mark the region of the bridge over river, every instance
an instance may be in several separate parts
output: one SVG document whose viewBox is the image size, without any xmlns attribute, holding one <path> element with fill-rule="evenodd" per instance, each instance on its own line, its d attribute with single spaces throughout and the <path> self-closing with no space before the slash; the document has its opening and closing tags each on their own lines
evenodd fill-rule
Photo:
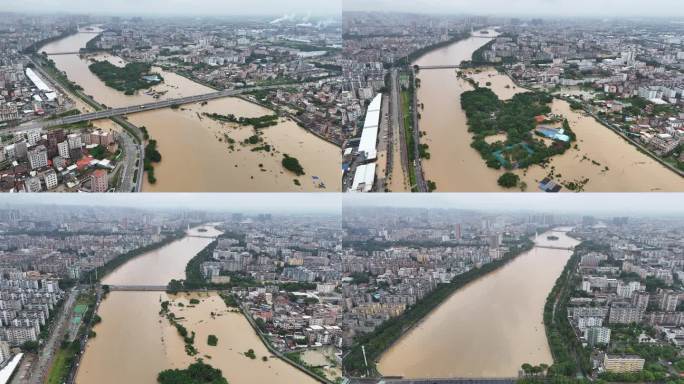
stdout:
<svg viewBox="0 0 684 384">
<path fill-rule="evenodd" d="M 288 85 L 286 84 L 252 87 L 231 90 L 227 90 L 198 95 L 152 102 L 138 105 L 100 110 L 95 112 L 70 116 L 48 120 L 34 121 L 6 130 L 7 131 L 17 131 L 35 129 L 42 129 L 57 126 L 95 120 L 105 119 L 125 115 L 182 105 L 212 100 L 221 98 L 230 97 L 253 91 L 281 88 Z"/>
<path fill-rule="evenodd" d="M 58 52 L 50 53 L 47 55 L 51 56 L 66 55 L 72 55 L 79 54 L 82 52 L 76 51 L 73 51 L 69 52 Z"/>
<path fill-rule="evenodd" d="M 109 291 L 125 291 L 144 292 L 148 291 L 155 292 L 165 292 L 168 286 L 163 286 L 141 285 L 109 285 Z"/>
<path fill-rule="evenodd" d="M 417 66 L 419 70 L 441 69 L 457 69 L 461 67 L 458 65 L 436 65 L 420 66 L 421 65 Z"/>
<path fill-rule="evenodd" d="M 574 246 L 570 247 L 559 246 L 541 245 L 538 244 L 534 246 L 536 247 L 534 248 L 556 249 L 561 250 L 574 250 Z"/>
<path fill-rule="evenodd" d="M 167 285 L 108 285 L 110 291 L 117 291 L 140 292 L 167 292 Z M 196 289 L 182 289 L 182 292 L 205 292 L 209 289 L 202 288 Z"/>
</svg>

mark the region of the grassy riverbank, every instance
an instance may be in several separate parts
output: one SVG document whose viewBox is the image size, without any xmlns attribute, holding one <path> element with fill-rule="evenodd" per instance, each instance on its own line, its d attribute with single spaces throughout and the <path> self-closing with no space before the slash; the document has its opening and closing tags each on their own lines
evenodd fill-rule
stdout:
<svg viewBox="0 0 684 384">
<path fill-rule="evenodd" d="M 514 246 L 500 259 L 458 275 L 449 284 L 441 284 L 421 300 L 398 316 L 387 320 L 372 332 L 358 337 L 343 360 L 344 371 L 347 376 L 363 376 L 368 372 L 372 376 L 380 376 L 376 366 L 376 362 L 384 351 L 389 348 L 413 327 L 420 323 L 423 319 L 459 289 L 487 274 L 498 269 L 514 259 L 520 254 L 533 248 L 534 244 L 531 240 L 527 240 Z M 363 345 L 368 362 L 368 367 L 366 367 L 362 350 Z"/>
<path fill-rule="evenodd" d="M 413 117 L 411 108 L 414 90 L 413 82 L 413 76 L 409 76 L 409 89 L 402 89 L 400 94 L 401 100 L 401 108 L 405 140 L 406 144 L 407 156 L 408 162 L 407 166 L 409 175 L 409 183 L 412 189 L 412 192 L 417 192 L 415 168 L 413 164 L 416 158 L 415 147 L 415 141 L 413 121 Z"/>
<path fill-rule="evenodd" d="M 75 308 L 85 308 L 80 314 L 81 318 L 81 322 L 73 341 L 63 340 L 55 353 L 45 382 L 48 384 L 61 384 L 66 382 L 79 360 L 78 354 L 81 352 L 80 341 L 86 333 L 90 333 L 90 337 L 95 337 L 91 329 L 92 324 L 91 320 L 95 315 L 98 320 L 96 323 L 101 320 L 94 312 L 96 301 L 95 292 L 89 291 L 86 293 L 81 293 L 78 297 L 75 304 Z"/>
<path fill-rule="evenodd" d="M 586 242 L 581 244 L 576 247 L 573 254 L 567 263 L 548 296 L 545 304 L 543 317 L 547 339 L 554 363 L 548 370 L 548 376 L 560 376 L 575 377 L 577 373 L 585 371 L 589 368 L 589 357 L 576 336 L 567 316 L 567 307 L 572 289 L 575 285 L 577 277 L 576 272 L 582 255 L 596 248 L 595 244 Z"/>
</svg>

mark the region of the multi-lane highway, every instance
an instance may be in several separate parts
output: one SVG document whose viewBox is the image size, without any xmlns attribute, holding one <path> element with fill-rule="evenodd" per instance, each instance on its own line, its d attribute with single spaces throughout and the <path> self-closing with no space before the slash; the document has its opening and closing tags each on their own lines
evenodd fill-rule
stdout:
<svg viewBox="0 0 684 384">
<path fill-rule="evenodd" d="M 405 134 L 403 123 L 402 108 L 399 83 L 397 70 L 392 68 L 391 75 L 390 114 L 391 118 L 390 123 L 393 137 L 391 145 L 394 154 L 399 153 L 401 167 L 397 169 L 392 168 L 393 178 L 401 172 L 401 177 L 405 184 L 408 184 L 408 157 L 406 145 Z M 410 187 L 406 190 L 410 192 Z"/>
</svg>

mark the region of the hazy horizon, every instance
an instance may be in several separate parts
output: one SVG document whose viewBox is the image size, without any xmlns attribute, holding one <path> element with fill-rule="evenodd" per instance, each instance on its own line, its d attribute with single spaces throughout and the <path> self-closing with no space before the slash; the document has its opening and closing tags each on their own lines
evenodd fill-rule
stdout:
<svg viewBox="0 0 684 384">
<path fill-rule="evenodd" d="M 310 16 L 328 16 L 341 14 L 342 0 L 295 0 L 286 2 L 277 0 L 253 0 L 246 2 L 234 0 L 114 0 L 95 2 L 88 0 L 7 0 L 0 8 L 0 12 L 88 14 L 98 15 L 145 16 L 272 16 L 294 15 L 300 18 L 306 18 Z"/>
<path fill-rule="evenodd" d="M 219 212 L 287 213 L 291 214 L 302 213 L 316 213 L 341 214 L 341 201 L 335 194 L 325 193 L 153 193 L 131 194 L 82 194 L 26 194 L 0 195 L 0 209 L 12 208 L 21 205 L 48 205 L 67 206 L 127 208 L 158 210 L 197 210 Z"/>
<path fill-rule="evenodd" d="M 684 8 L 680 0 L 653 0 L 646 3 L 641 0 L 576 0 L 572 1 L 560 0 L 406 0 L 376 0 L 371 2 L 363 0 L 343 0 L 343 11 L 398 12 L 429 14 L 455 14 L 489 16 L 505 16 L 518 17 L 522 16 L 557 17 L 585 17 L 589 16 L 610 18 L 619 17 L 684 17 Z"/>
<path fill-rule="evenodd" d="M 676 216 L 684 219 L 684 207 L 681 203 L 684 199 L 684 194 L 678 193 L 583 193 L 579 194 L 563 193 L 558 194 L 536 193 L 529 194 L 513 193 L 457 193 L 411 194 L 393 194 L 345 194 L 343 198 L 343 210 L 347 207 L 373 207 L 449 209 L 510 213 L 531 211 L 548 213 L 569 214 L 604 214 L 624 216 Z"/>
<path fill-rule="evenodd" d="M 211 212 L 296 213 L 312 213 L 343 214 L 344 208 L 377 207 L 455 209 L 500 213 L 531 212 L 567 214 L 603 214 L 625 216 L 639 216 L 684 217 L 683 193 L 604 193 L 562 194 L 452 193 L 418 194 L 403 193 L 385 194 L 299 193 L 144 193 L 140 194 L 22 194 L 0 195 L 0 209 L 15 208 L 28 205 L 43 205 L 101 207 L 125 207 L 155 210 L 199 210 Z"/>
</svg>

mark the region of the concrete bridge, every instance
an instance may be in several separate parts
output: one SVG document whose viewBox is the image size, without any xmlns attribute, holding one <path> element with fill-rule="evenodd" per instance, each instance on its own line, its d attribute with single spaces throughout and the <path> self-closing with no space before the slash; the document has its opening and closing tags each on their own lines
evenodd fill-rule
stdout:
<svg viewBox="0 0 684 384">
<path fill-rule="evenodd" d="M 418 69 L 421 70 L 440 69 L 458 69 L 461 67 L 458 65 L 434 65 L 430 66 L 418 66 Z"/>
<path fill-rule="evenodd" d="M 79 54 L 82 52 L 77 51 L 74 51 L 70 52 L 61 52 L 49 53 L 45 52 L 48 56 L 65 55 L 70 55 Z"/>
<path fill-rule="evenodd" d="M 166 286 L 161 286 L 131 285 L 109 285 L 109 291 L 123 291 L 146 292 L 165 292 L 167 288 Z"/>
<path fill-rule="evenodd" d="M 556 246 L 544 245 L 540 245 L 536 244 L 535 247 L 538 248 L 552 249 L 565 250 L 573 250 L 574 248 L 574 246 L 568 247 Z"/>
<path fill-rule="evenodd" d="M 192 96 L 158 101 L 139 105 L 107 109 L 89 113 L 48 120 L 34 121 L 16 127 L 11 131 L 16 131 L 34 129 L 42 129 L 62 125 L 109 118 L 176 106 L 235 96 L 252 91 L 281 88 L 288 85 L 279 85 L 256 87 L 243 88 L 234 90 L 227 90 Z"/>
<path fill-rule="evenodd" d="M 167 285 L 160 286 L 162 285 L 108 285 L 110 291 L 118 291 L 141 292 L 167 292 Z M 183 289 L 179 292 L 205 292 L 209 290 L 205 288 L 198 288 L 196 289 Z"/>
</svg>

